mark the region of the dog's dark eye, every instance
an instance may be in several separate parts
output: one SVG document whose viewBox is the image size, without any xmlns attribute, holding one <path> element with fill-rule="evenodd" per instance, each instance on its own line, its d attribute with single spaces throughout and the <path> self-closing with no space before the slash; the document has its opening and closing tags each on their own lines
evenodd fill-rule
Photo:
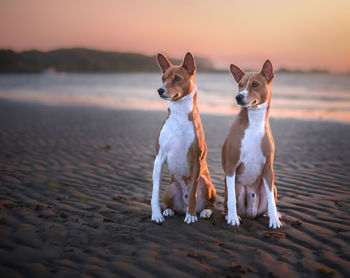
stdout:
<svg viewBox="0 0 350 278">
<path fill-rule="evenodd" d="M 181 80 L 182 79 L 178 76 L 175 76 L 174 81 L 177 82 Z"/>
<path fill-rule="evenodd" d="M 253 88 L 255 88 L 259 86 L 259 83 L 255 82 L 253 82 L 252 85 Z"/>
<path fill-rule="evenodd" d="M 239 88 L 242 88 L 244 86 L 240 83 L 238 84 Z"/>
<path fill-rule="evenodd" d="M 165 77 L 163 75 L 162 77 L 162 81 L 164 84 L 165 80 Z"/>
</svg>

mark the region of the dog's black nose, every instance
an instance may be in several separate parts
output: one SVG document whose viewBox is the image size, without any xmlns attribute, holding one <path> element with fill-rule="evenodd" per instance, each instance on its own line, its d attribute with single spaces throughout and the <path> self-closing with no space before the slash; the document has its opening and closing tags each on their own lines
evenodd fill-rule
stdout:
<svg viewBox="0 0 350 278">
<path fill-rule="evenodd" d="M 159 88 L 158 90 L 158 94 L 161 96 L 165 91 L 163 88 Z"/>
<path fill-rule="evenodd" d="M 239 94 L 236 96 L 236 100 L 238 103 L 242 102 L 243 98 L 243 95 Z"/>
</svg>

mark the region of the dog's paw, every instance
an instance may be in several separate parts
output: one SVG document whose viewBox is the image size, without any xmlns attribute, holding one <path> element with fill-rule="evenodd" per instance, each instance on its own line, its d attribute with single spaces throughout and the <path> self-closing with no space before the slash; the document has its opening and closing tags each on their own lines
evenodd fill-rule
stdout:
<svg viewBox="0 0 350 278">
<path fill-rule="evenodd" d="M 212 209 L 203 209 L 200 213 L 200 218 L 206 218 L 206 219 L 211 217 L 212 213 L 213 213 Z"/>
<path fill-rule="evenodd" d="M 227 214 L 225 217 L 226 221 L 227 219 L 227 224 L 234 226 L 239 226 L 240 224 L 240 217 L 236 214 Z"/>
<path fill-rule="evenodd" d="M 276 215 L 269 217 L 269 228 L 276 229 L 281 228 L 282 226 L 282 224 L 278 216 Z"/>
<path fill-rule="evenodd" d="M 174 215 L 174 211 L 172 209 L 168 208 L 163 211 L 163 216 L 168 217 L 170 217 Z"/>
<path fill-rule="evenodd" d="M 198 220 L 196 215 L 193 216 L 188 213 L 186 213 L 186 216 L 184 220 L 185 223 L 190 224 L 196 222 Z"/>
<path fill-rule="evenodd" d="M 158 210 L 152 210 L 152 221 L 156 221 L 154 222 L 159 223 L 165 222 L 163 221 L 165 220 L 161 213 L 160 209 Z"/>
</svg>

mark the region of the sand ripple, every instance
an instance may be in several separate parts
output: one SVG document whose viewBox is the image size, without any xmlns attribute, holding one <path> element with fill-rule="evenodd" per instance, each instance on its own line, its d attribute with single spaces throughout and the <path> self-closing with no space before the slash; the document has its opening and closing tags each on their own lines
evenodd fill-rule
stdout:
<svg viewBox="0 0 350 278">
<path fill-rule="evenodd" d="M 166 113 L 134 111 L 116 111 L 91 108 L 68 108 L 16 103 L 0 101 L 0 272 L 2 277 L 66 277 L 71 276 L 100 277 L 166 277 L 316 277 L 324 275 L 319 269 L 336 270 L 336 277 L 350 277 L 350 126 L 338 123 L 281 119 L 272 119 L 271 124 L 277 147 L 275 162 L 276 181 L 279 197 L 277 206 L 283 217 L 284 227 L 276 232 L 267 229 L 268 220 L 265 216 L 255 220 L 243 219 L 240 228 L 229 227 L 225 222 L 222 213 L 223 192 L 224 188 L 220 154 L 223 141 L 233 118 L 222 116 L 202 116 L 208 147 L 208 163 L 218 194 L 217 211 L 213 219 L 200 221 L 190 226 L 183 223 L 184 216 L 177 215 L 161 225 L 153 224 L 150 219 L 151 178 L 154 156 L 154 141 L 160 125 Z M 161 182 L 168 185 L 169 175 L 166 171 Z"/>
</svg>

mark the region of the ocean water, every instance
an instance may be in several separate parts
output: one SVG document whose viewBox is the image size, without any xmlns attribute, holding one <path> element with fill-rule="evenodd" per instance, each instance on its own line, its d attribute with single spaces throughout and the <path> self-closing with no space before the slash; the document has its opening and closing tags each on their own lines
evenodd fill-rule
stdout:
<svg viewBox="0 0 350 278">
<path fill-rule="evenodd" d="M 166 110 L 168 103 L 158 97 L 157 89 L 161 86 L 161 73 L 155 73 L 69 74 L 65 73 L 52 73 L 48 74 L 0 74 L 0 97 L 9 99 L 33 102 L 38 102 L 53 105 L 96 106 L 123 109 Z M 272 87 L 272 100 L 271 117 L 290 117 L 333 120 L 350 122 L 350 76 L 321 73 L 317 74 L 287 73 L 277 73 Z M 200 113 L 227 114 L 236 114 L 239 108 L 235 103 L 234 98 L 238 91 L 237 85 L 230 73 L 200 73 L 195 77 L 198 88 L 198 100 Z"/>
</svg>

